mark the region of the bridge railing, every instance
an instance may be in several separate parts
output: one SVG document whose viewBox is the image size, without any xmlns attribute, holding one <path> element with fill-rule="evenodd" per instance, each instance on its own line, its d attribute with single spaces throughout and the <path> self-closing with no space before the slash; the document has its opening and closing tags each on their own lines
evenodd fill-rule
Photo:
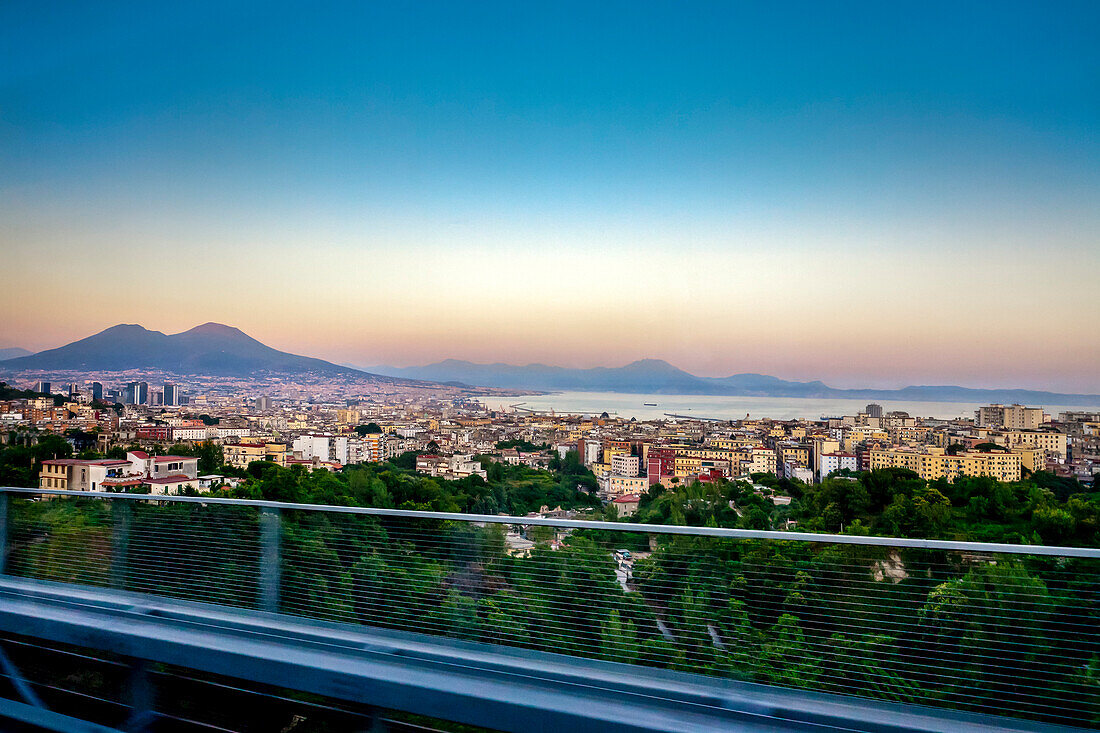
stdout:
<svg viewBox="0 0 1100 733">
<path fill-rule="evenodd" d="M 389 628 L 791 687 L 1100 728 L 1100 549 L 1013 545 L 458 514 L 188 497 L 0 489 L 0 540 L 5 573 L 39 579 L 106 587 L 312 618 Z"/>
</svg>

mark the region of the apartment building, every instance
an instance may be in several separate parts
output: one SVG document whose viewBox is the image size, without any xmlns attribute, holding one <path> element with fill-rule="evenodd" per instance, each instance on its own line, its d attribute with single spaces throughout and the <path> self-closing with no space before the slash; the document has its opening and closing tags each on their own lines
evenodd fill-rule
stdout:
<svg viewBox="0 0 1100 733">
<path fill-rule="evenodd" d="M 1045 419 L 1043 409 L 1027 407 L 1017 404 L 1010 405 L 992 404 L 978 409 L 976 413 L 978 427 L 1011 429 L 1020 430 L 1036 430 L 1043 424 Z"/>
<path fill-rule="evenodd" d="M 1019 481 L 1022 474 L 1022 459 L 1020 454 L 1003 452 L 965 452 L 950 456 L 938 448 L 927 448 L 923 450 L 900 448 L 870 450 L 870 466 L 872 470 L 893 467 L 905 468 L 913 471 L 926 480 L 946 479 L 951 480 L 960 476 L 990 476 L 1002 481 Z"/>
</svg>

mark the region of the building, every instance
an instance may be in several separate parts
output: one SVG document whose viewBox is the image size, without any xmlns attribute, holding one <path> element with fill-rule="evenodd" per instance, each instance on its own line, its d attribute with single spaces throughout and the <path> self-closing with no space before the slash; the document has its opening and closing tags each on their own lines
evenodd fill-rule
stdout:
<svg viewBox="0 0 1100 733">
<path fill-rule="evenodd" d="M 858 460 L 856 454 L 847 452 L 834 452 L 832 453 L 823 453 L 820 457 L 819 479 L 823 479 L 832 473 L 844 469 L 848 469 L 854 472 L 859 470 Z"/>
<path fill-rule="evenodd" d="M 274 407 L 272 398 L 268 396 L 262 396 L 255 400 L 254 406 L 257 411 L 270 411 Z"/>
<path fill-rule="evenodd" d="M 874 449 L 870 451 L 870 466 L 872 470 L 891 467 L 905 468 L 914 471 L 920 478 L 931 481 L 941 478 L 952 480 L 960 476 L 990 476 L 1004 482 L 1020 481 L 1022 473 L 1022 459 L 1021 454 L 1001 451 L 987 452 L 969 451 L 951 455 L 938 448 L 928 447 L 921 450 L 904 448 Z"/>
<path fill-rule="evenodd" d="M 97 381 L 93 381 L 91 385 L 91 395 L 93 400 L 102 400 L 104 396 L 104 391 L 102 383 Z"/>
<path fill-rule="evenodd" d="M 45 394 L 52 394 L 52 386 L 51 382 L 40 381 L 35 384 L 33 391 L 38 393 Z"/>
<path fill-rule="evenodd" d="M 675 476 L 675 450 L 671 448 L 663 448 L 651 447 L 647 452 L 647 478 L 650 485 L 661 483 L 663 479 Z"/>
<path fill-rule="evenodd" d="M 977 409 L 976 414 L 978 427 L 1011 429 L 1020 430 L 1036 430 L 1045 422 L 1043 408 L 1033 408 L 1015 404 L 1007 406 L 999 404 L 994 404 Z"/>
<path fill-rule="evenodd" d="M 883 407 L 878 404 L 872 403 L 865 406 L 864 412 L 868 417 L 875 418 L 883 418 Z"/>
<path fill-rule="evenodd" d="M 267 445 L 263 443 L 254 443 L 232 442 L 223 445 L 223 454 L 225 463 L 237 468 L 246 469 L 252 461 L 267 461 Z"/>
<path fill-rule="evenodd" d="M 305 434 L 295 438 L 292 444 L 292 449 L 296 456 L 302 460 L 311 461 L 315 459 L 324 462 L 334 462 L 346 465 L 349 461 L 349 438 L 345 436 L 336 436 L 329 434 Z"/>
<path fill-rule="evenodd" d="M 349 462 L 380 462 L 386 459 L 386 443 L 384 434 L 378 433 L 368 433 L 360 438 L 352 441 L 349 448 Z"/>
<path fill-rule="evenodd" d="M 641 477 L 620 476 L 612 474 L 606 478 L 608 495 L 619 496 L 630 494 L 640 494 L 648 491 L 649 485 L 647 478 Z"/>
<path fill-rule="evenodd" d="M 166 425 L 144 425 L 136 428 L 136 432 L 138 440 L 167 443 L 171 438 L 172 428 Z"/>
<path fill-rule="evenodd" d="M 1067 454 L 1068 446 L 1068 438 L 1067 434 L 1051 431 L 1023 430 L 1005 430 L 987 434 L 990 441 L 1012 448 L 1027 446 L 1043 450 L 1059 460 L 1064 460 Z"/>
<path fill-rule="evenodd" d="M 211 433 L 211 429 L 204 425 L 202 426 L 178 426 L 171 429 L 172 440 L 177 441 L 196 441 L 201 442 L 209 439 Z"/>
<path fill-rule="evenodd" d="M 119 459 L 82 460 L 78 459 L 55 459 L 43 461 L 40 473 L 39 489 L 55 489 L 79 491 L 94 491 L 106 489 L 103 485 L 105 480 L 126 475 L 132 467 L 130 461 Z"/>
<path fill-rule="evenodd" d="M 164 383 L 162 393 L 162 404 L 165 406 L 179 406 L 179 390 L 178 386 L 172 383 Z"/>
<path fill-rule="evenodd" d="M 39 489 L 62 489 L 78 491 L 123 491 L 147 486 L 151 493 L 178 493 L 181 487 L 195 483 L 198 473 L 198 458 L 183 456 L 151 456 L 141 451 L 128 452 L 126 459 L 57 459 L 43 461 L 39 482 Z"/>
<path fill-rule="evenodd" d="M 636 494 L 627 494 L 615 498 L 612 502 L 619 518 L 632 516 L 637 513 L 640 502 L 640 496 Z"/>
<path fill-rule="evenodd" d="M 122 401 L 124 404 L 137 405 L 144 405 L 149 403 L 149 391 L 147 382 L 130 382 L 124 387 Z"/>
<path fill-rule="evenodd" d="M 612 473 L 616 475 L 632 477 L 638 476 L 640 472 L 640 460 L 638 456 L 620 453 L 616 453 L 612 457 L 610 462 Z"/>
</svg>

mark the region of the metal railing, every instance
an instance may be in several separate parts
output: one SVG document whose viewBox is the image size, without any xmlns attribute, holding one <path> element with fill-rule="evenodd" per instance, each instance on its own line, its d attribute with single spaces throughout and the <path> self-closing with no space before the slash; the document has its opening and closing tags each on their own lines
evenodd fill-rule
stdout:
<svg viewBox="0 0 1100 733">
<path fill-rule="evenodd" d="M 457 514 L 189 497 L 0 488 L 0 561 L 11 575 L 114 588 L 320 619 L 383 627 L 790 687 L 1100 728 L 1100 549 L 1033 546 Z"/>
</svg>

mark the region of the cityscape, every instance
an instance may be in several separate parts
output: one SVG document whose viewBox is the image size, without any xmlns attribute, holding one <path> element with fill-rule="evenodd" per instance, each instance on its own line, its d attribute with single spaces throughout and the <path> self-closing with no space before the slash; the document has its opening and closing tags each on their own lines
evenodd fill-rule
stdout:
<svg viewBox="0 0 1100 733">
<path fill-rule="evenodd" d="M 985 476 L 1012 483 L 1041 471 L 1091 487 L 1100 469 L 1100 410 L 1048 414 L 1041 407 L 991 405 L 979 408 L 973 418 L 949 420 L 919 417 L 871 403 L 854 415 L 826 416 L 819 420 L 695 419 L 685 416 L 640 421 L 607 414 L 553 414 L 516 406 L 491 409 L 488 402 L 509 400 L 498 394 L 477 396 L 476 388 L 416 387 L 386 395 L 366 391 L 341 399 L 317 397 L 321 386 L 285 380 L 275 389 L 259 392 L 245 380 L 208 386 L 168 383 L 87 381 L 60 385 L 39 381 L 23 390 L 10 386 L 0 407 L 6 445 L 25 445 L 53 435 L 73 457 L 43 460 L 38 486 L 51 489 L 108 490 L 144 486 L 156 494 L 237 486 L 253 461 L 339 472 L 349 464 L 376 463 L 414 454 L 417 470 L 444 479 L 485 476 L 491 461 L 547 470 L 553 455 L 563 461 L 571 451 L 597 482 L 595 495 L 623 510 L 656 484 L 668 486 L 721 479 L 751 481 L 756 473 L 812 485 L 834 475 L 889 468 L 907 468 L 926 481 Z M 221 452 L 224 460 L 215 467 L 230 467 L 241 475 L 198 475 L 195 458 L 181 463 L 187 470 L 169 477 L 152 474 L 148 464 L 99 457 L 123 449 L 156 456 L 175 445 L 190 453 L 209 447 Z M 778 505 L 791 499 L 766 491 Z"/>
<path fill-rule="evenodd" d="M 1095 0 L 895 3 L 851 2 L 350 2 L 38 3 L 0 2 L 0 732 L 71 733 L 1077 733 L 1100 729 L 1100 8 Z"/>
</svg>

